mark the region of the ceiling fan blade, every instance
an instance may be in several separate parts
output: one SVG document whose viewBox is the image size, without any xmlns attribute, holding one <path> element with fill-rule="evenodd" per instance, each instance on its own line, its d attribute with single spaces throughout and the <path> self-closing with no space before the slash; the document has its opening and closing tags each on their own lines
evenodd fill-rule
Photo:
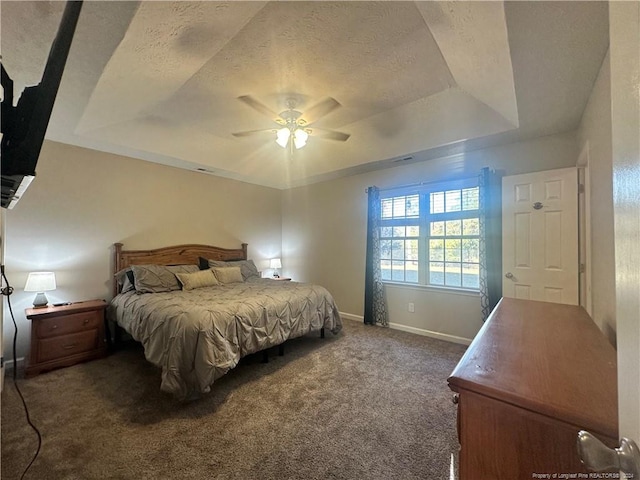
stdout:
<svg viewBox="0 0 640 480">
<path fill-rule="evenodd" d="M 346 133 L 330 130 L 313 127 L 304 129 L 311 135 L 319 137 L 343 142 L 349 139 L 351 135 Z"/>
<path fill-rule="evenodd" d="M 256 136 L 257 135 L 267 134 L 267 133 L 271 134 L 276 133 L 277 129 L 265 129 L 246 131 L 232 133 L 233 136 L 238 137 Z"/>
<path fill-rule="evenodd" d="M 307 125 L 309 125 L 317 121 L 321 118 L 325 116 L 337 108 L 341 106 L 341 105 L 338 101 L 331 97 L 326 98 L 315 105 L 308 109 L 302 114 L 301 119 L 305 121 Z"/>
<path fill-rule="evenodd" d="M 275 112 L 265 105 L 251 96 L 246 95 L 238 97 L 238 99 L 257 111 L 270 118 L 275 121 L 280 116 Z"/>
</svg>

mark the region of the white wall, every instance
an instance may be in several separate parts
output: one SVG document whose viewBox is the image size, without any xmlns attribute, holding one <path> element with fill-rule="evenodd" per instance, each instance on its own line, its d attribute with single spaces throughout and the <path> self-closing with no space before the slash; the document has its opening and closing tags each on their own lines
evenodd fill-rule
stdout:
<svg viewBox="0 0 640 480">
<path fill-rule="evenodd" d="M 359 317 L 363 315 L 366 227 L 366 199 L 365 188 L 371 185 L 386 188 L 408 184 L 474 176 L 485 166 L 490 166 L 508 175 L 566 167 L 575 165 L 578 154 L 576 137 L 575 132 L 538 138 L 534 140 L 474 151 L 458 156 L 443 158 L 362 174 L 289 190 L 283 193 L 283 272 L 297 280 L 315 282 L 325 285 L 333 294 L 341 311 Z M 415 331 L 456 340 L 473 338 L 481 325 L 480 301 L 478 295 L 443 293 L 424 288 L 387 287 L 387 296 L 391 322 Z M 408 313 L 406 304 L 411 301 L 415 303 L 415 313 Z"/>
<path fill-rule="evenodd" d="M 50 303 L 111 297 L 112 243 L 123 242 L 125 249 L 146 249 L 185 243 L 200 243 L 238 249 L 243 241 L 249 244 L 249 257 L 255 260 L 259 269 L 267 269 L 269 258 L 279 256 L 281 247 L 281 194 L 278 190 L 159 165 L 143 161 L 52 142 L 45 142 L 38 164 L 36 178 L 15 208 L 6 212 L 6 274 L 16 290 L 11 299 L 19 330 L 18 357 L 28 352 L 30 326 L 24 315 L 24 309 L 31 306 L 34 294 L 22 291 L 28 272 L 38 270 L 50 270 L 56 273 L 58 289 L 47 294 Z M 4 336 L 5 358 L 12 358 L 13 326 L 5 309 Z"/>
<path fill-rule="evenodd" d="M 580 149 L 588 148 L 590 187 L 591 231 L 587 232 L 591 240 L 591 258 L 586 260 L 590 265 L 592 279 L 591 283 L 592 299 L 592 318 L 615 345 L 616 316 L 615 307 L 615 271 L 613 205 L 612 152 L 610 60 L 607 53 L 601 68 L 582 118 L 578 134 Z"/>
</svg>

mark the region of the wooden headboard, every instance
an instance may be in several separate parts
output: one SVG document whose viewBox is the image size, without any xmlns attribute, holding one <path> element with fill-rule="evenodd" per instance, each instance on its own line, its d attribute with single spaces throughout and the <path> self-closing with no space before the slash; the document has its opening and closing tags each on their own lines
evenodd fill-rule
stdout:
<svg viewBox="0 0 640 480">
<path fill-rule="evenodd" d="M 247 244 L 243 243 L 239 249 L 230 249 L 213 246 L 194 244 L 181 245 L 159 248 L 151 250 L 123 250 L 123 243 L 114 243 L 114 274 L 132 265 L 150 264 L 163 265 L 168 265 L 199 264 L 199 256 L 208 259 L 225 261 L 236 260 L 247 260 Z M 118 285 L 114 276 L 114 286 L 113 291 L 114 297 L 118 292 Z"/>
</svg>

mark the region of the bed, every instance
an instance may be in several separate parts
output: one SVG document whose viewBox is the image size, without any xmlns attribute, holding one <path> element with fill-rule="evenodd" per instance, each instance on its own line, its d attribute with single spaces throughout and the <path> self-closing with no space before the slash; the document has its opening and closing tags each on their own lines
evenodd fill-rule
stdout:
<svg viewBox="0 0 640 480">
<path fill-rule="evenodd" d="M 334 299 L 324 287 L 317 285 L 260 278 L 252 262 L 247 259 L 247 244 L 237 250 L 203 245 L 182 245 L 149 250 L 123 250 L 123 245 L 117 242 L 114 246 L 114 295 L 107 310 L 108 318 L 143 345 L 146 359 L 161 369 L 161 389 L 181 399 L 209 392 L 214 381 L 236 366 L 242 357 L 279 345 L 287 340 L 315 332 L 328 330 L 336 334 L 342 329 L 342 322 Z M 235 281 L 208 285 L 210 271 L 215 272 L 215 277 L 223 279 L 231 274 Z M 201 285 L 192 278 L 208 280 Z M 148 292 L 149 277 L 152 288 Z M 238 281 L 238 270 L 243 278 Z M 174 287 L 176 278 L 180 287 Z"/>
</svg>

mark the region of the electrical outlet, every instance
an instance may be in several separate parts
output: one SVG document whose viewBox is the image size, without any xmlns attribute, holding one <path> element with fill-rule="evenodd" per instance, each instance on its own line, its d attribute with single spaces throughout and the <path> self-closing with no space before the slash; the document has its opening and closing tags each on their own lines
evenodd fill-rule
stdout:
<svg viewBox="0 0 640 480">
<path fill-rule="evenodd" d="M 408 302 L 408 312 L 413 313 L 415 312 L 415 307 L 414 303 L 410 302 L 409 304 Z"/>
</svg>

